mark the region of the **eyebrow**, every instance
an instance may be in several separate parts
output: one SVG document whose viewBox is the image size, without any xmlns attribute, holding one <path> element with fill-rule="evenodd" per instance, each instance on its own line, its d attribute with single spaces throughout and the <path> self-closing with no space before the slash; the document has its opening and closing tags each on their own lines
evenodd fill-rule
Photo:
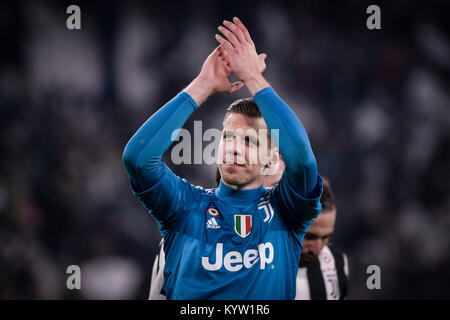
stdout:
<svg viewBox="0 0 450 320">
<path fill-rule="evenodd" d="M 250 141 L 251 140 L 255 140 L 256 144 L 259 145 L 259 141 L 258 136 L 255 137 L 247 135 L 244 137 L 248 137 Z"/>
<path fill-rule="evenodd" d="M 223 129 L 222 137 L 230 134 L 235 135 L 235 130 L 233 129 Z M 255 140 L 257 145 L 259 145 L 259 137 L 260 136 L 256 135 L 257 136 L 249 135 L 248 134 L 243 136 L 246 138 L 247 138 Z"/>
</svg>

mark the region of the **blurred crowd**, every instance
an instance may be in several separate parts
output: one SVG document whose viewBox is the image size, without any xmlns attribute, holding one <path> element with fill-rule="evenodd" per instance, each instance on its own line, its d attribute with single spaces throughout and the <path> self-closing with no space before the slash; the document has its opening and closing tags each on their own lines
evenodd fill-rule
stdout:
<svg viewBox="0 0 450 320">
<path fill-rule="evenodd" d="M 0 2 L 0 129 L 0 299 L 147 299 L 151 268 L 160 237 L 157 225 L 132 194 L 122 160 L 123 148 L 132 135 L 149 116 L 186 86 L 199 72 L 202 62 L 217 45 L 214 36 L 221 21 L 238 15 L 247 26 L 259 52 L 268 54 L 265 76 L 280 96 L 292 107 L 307 129 L 321 174 L 330 179 L 336 197 L 338 212 L 336 230 L 330 242 L 348 255 L 350 262 L 349 299 L 450 298 L 450 36 L 449 3 L 445 1 L 410 1 L 380 2 L 382 30 L 367 30 L 367 1 L 323 2 L 311 1 L 276 2 L 202 1 L 168 4 L 127 1 L 98 2 L 78 1 L 81 11 L 81 30 L 68 30 L 66 24 L 68 3 L 36 1 Z M 203 129 L 220 128 L 226 106 L 236 99 L 250 95 L 245 88 L 235 94 L 212 96 L 185 126 L 192 131 L 194 120 L 202 120 Z M 205 165 L 172 165 L 167 154 L 164 158 L 174 172 L 196 185 L 215 187 L 215 167 Z M 381 290 L 367 290 L 367 267 L 374 264 L 381 267 Z M 81 290 L 67 290 L 68 265 L 79 265 L 82 273 Z"/>
</svg>

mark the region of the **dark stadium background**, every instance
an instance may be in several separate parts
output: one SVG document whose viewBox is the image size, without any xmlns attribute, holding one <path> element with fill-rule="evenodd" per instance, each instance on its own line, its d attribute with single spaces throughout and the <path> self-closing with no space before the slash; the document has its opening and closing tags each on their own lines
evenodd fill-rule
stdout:
<svg viewBox="0 0 450 320">
<path fill-rule="evenodd" d="M 239 16 L 248 27 L 258 50 L 268 54 L 266 77 L 300 117 L 309 133 L 321 174 L 330 178 L 337 201 L 338 215 L 332 243 L 350 256 L 350 299 L 450 298 L 450 254 L 450 107 L 449 72 L 450 68 L 449 1 L 292 1 L 284 2 L 204 1 L 171 2 L 105 1 L 44 2 L 40 1 L 0 1 L 0 156 L 0 299 L 147 299 L 150 280 L 150 272 L 160 237 L 156 224 L 132 195 L 121 159 L 123 149 L 129 138 L 149 116 L 184 87 L 197 75 L 203 61 L 216 45 L 214 35 L 221 20 Z M 213 96 L 185 126 L 192 130 L 192 120 L 203 120 L 203 128 L 220 128 L 225 107 L 234 100 L 250 94 L 244 89 L 236 94 Z M 169 163 L 174 172 L 197 185 L 213 188 L 215 167 L 202 165 L 176 166 Z M 66 267 L 73 264 L 80 265 L 82 273 L 82 289 L 70 291 L 66 289 Z M 69 31 L 66 27 L 66 7 L 75 3 L 81 7 L 81 31 Z M 381 30 L 366 29 L 366 7 L 375 3 L 381 7 Z M 366 268 L 373 263 L 381 268 L 381 290 L 368 290 Z"/>
</svg>

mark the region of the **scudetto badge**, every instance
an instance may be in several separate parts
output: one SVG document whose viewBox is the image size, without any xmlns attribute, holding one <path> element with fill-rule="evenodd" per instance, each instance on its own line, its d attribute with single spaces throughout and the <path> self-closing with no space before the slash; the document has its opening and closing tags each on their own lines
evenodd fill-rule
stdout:
<svg viewBox="0 0 450 320">
<path fill-rule="evenodd" d="M 240 237 L 244 238 L 248 236 L 251 232 L 252 226 L 252 216 L 250 215 L 234 215 L 235 225 L 235 231 Z"/>
</svg>

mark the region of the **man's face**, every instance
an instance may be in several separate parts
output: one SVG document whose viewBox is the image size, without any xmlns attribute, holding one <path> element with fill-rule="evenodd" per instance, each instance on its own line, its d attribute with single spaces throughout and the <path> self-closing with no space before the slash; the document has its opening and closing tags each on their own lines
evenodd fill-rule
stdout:
<svg viewBox="0 0 450 320">
<path fill-rule="evenodd" d="M 262 117 L 255 118 L 246 116 L 242 114 L 232 113 L 225 119 L 219 150 L 219 154 L 218 165 L 222 180 L 226 185 L 241 189 L 258 188 L 263 182 L 262 170 L 265 166 L 265 161 L 259 157 L 260 148 L 264 148 L 262 152 L 268 152 L 268 138 L 261 139 L 261 133 L 267 134 L 267 125 Z"/>
<path fill-rule="evenodd" d="M 300 266 L 305 266 L 314 261 L 319 255 L 324 246 L 326 246 L 328 242 L 330 237 L 334 230 L 335 221 L 336 217 L 336 210 L 321 212 L 318 217 L 314 220 L 309 228 L 306 233 L 303 242 L 303 248 L 301 252 Z"/>
</svg>

